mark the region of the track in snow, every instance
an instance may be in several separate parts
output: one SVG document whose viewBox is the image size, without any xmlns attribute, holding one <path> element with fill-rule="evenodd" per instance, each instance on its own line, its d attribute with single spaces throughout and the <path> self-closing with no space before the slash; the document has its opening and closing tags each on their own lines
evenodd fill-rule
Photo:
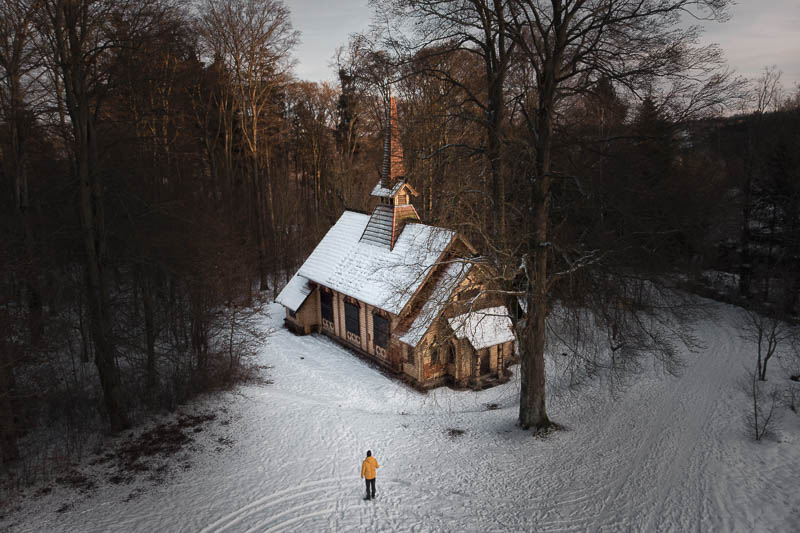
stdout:
<svg viewBox="0 0 800 533">
<path fill-rule="evenodd" d="M 259 363 L 271 366 L 274 385 L 244 387 L 227 408 L 237 410 L 234 424 L 215 430 L 232 436 L 235 444 L 226 454 L 196 457 L 196 467 L 178 474 L 165 485 L 144 490 L 136 500 L 122 503 L 132 487 L 103 486 L 95 501 L 71 501 L 73 507 L 62 513 L 34 512 L 16 520 L 20 531 L 191 531 L 232 533 L 275 531 L 573 532 L 800 531 L 800 497 L 796 488 L 800 473 L 800 423 L 790 424 L 779 442 L 752 443 L 742 435 L 742 397 L 735 385 L 751 355 L 736 334 L 736 308 L 719 305 L 719 317 L 698 323 L 696 331 L 706 349 L 686 356 L 682 376 L 675 378 L 645 374 L 614 400 L 600 387 L 583 389 L 576 397 L 551 395 L 549 412 L 566 429 L 540 440 L 516 428 L 518 381 L 480 392 L 439 389 L 424 396 L 390 380 L 327 339 L 316 336 L 298 337 L 278 329 L 262 352 Z M 366 449 L 372 449 L 379 461 L 377 502 L 363 501 L 359 468 Z M 55 509 L 62 504 L 53 497 L 41 507 Z M 458 439 L 448 436 L 451 428 L 465 430 Z M 485 410 L 488 403 L 499 404 L 498 410 Z"/>
</svg>

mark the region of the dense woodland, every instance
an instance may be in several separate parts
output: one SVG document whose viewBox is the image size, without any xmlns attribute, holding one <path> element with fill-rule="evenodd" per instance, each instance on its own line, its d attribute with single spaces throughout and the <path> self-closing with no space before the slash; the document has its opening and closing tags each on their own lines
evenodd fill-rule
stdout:
<svg viewBox="0 0 800 533">
<path fill-rule="evenodd" d="M 273 296 L 344 209 L 366 210 L 381 164 L 384 111 L 389 82 L 398 103 L 406 176 L 420 194 L 413 200 L 424 222 L 462 231 L 496 272 L 495 286 L 515 309 L 525 374 L 544 348 L 546 322 L 585 324 L 583 312 L 592 310 L 593 326 L 607 332 L 604 360 L 585 346 L 573 345 L 574 365 L 588 375 L 607 364 L 623 370 L 645 354 L 657 354 L 670 369 L 672 339 L 650 334 L 645 317 L 664 302 L 662 288 L 678 287 L 759 306 L 785 318 L 800 314 L 800 90 L 781 90 L 778 71 L 767 69 L 759 80 L 742 81 L 727 71 L 718 50 L 694 46 L 695 29 L 676 29 L 677 13 L 690 2 L 642 2 L 633 17 L 611 1 L 538 3 L 533 1 L 375 2 L 386 18 L 416 27 L 403 42 L 381 31 L 351 38 L 334 56 L 337 85 L 301 81 L 292 76 L 293 48 L 298 40 L 288 7 L 278 0 L 203 0 L 189 4 L 172 0 L 0 0 L 0 446 L 3 464 L 42 468 L 52 458 L 82 453 L 92 435 L 129 428 L 157 409 L 171 409 L 193 396 L 252 376 L 246 360 L 264 336 L 253 323 L 262 302 Z M 522 406 L 542 405 L 520 415 L 522 427 L 547 425 L 543 393 Z M 596 5 L 609 7 L 607 18 L 588 23 L 576 15 Z M 523 375 L 523 389 L 543 390 L 544 375 Z M 640 55 L 623 65 L 609 55 L 634 52 Z M 602 40 L 616 32 L 626 35 L 626 44 Z M 712 18 L 725 2 L 707 2 Z M 607 48 L 580 48 L 591 41 Z"/>
</svg>

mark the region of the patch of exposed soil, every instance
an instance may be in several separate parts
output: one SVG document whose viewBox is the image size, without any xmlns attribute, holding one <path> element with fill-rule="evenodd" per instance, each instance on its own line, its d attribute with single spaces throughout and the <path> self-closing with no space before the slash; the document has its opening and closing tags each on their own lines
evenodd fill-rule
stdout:
<svg viewBox="0 0 800 533">
<path fill-rule="evenodd" d="M 96 482 L 77 470 L 72 469 L 68 471 L 63 475 L 56 478 L 56 483 L 78 490 L 83 493 L 94 491 L 97 487 Z"/>
<path fill-rule="evenodd" d="M 212 413 L 205 413 L 196 415 L 180 415 L 177 420 L 167 423 L 160 424 L 120 446 L 115 455 L 118 474 L 125 472 L 142 472 L 150 470 L 149 466 L 143 462 L 157 456 L 163 458 L 171 456 L 183 449 L 194 440 L 188 434 L 202 432 L 205 424 L 216 419 L 216 415 Z"/>
<path fill-rule="evenodd" d="M 87 463 L 92 466 L 105 465 L 107 474 L 106 481 L 115 485 L 123 485 L 133 483 L 140 474 L 148 473 L 146 479 L 153 484 L 163 484 L 170 470 L 170 458 L 182 450 L 194 451 L 192 435 L 204 431 L 208 423 L 216 419 L 216 415 L 212 413 L 181 414 L 175 420 L 157 425 L 136 437 L 132 435 L 113 449 L 103 451 Z M 71 468 L 55 479 L 56 484 L 77 490 L 85 495 L 97 489 L 97 482 L 91 475 L 83 473 L 75 468 Z M 137 487 L 124 501 L 129 502 L 142 495 L 143 489 Z M 63 513 L 72 508 L 74 502 L 69 502 L 56 509 L 56 513 Z M 181 463 L 175 467 L 186 470 L 191 468 L 191 463 L 182 458 Z M 48 486 L 39 490 L 35 495 L 42 496 L 51 493 L 52 487 Z M 233 440 L 220 438 L 219 443 L 229 446 L 233 445 Z"/>
</svg>

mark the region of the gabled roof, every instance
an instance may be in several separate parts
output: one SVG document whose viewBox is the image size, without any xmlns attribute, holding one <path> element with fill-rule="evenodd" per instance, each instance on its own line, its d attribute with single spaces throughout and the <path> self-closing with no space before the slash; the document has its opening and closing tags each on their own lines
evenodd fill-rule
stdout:
<svg viewBox="0 0 800 533">
<path fill-rule="evenodd" d="M 467 338 L 474 349 L 478 350 L 502 343 L 515 340 L 512 324 L 506 307 L 501 306 L 471 311 L 447 320 L 457 338 L 462 339 Z"/>
<path fill-rule="evenodd" d="M 455 290 L 467 276 L 473 265 L 468 262 L 456 260 L 444 267 L 440 277 L 436 282 L 431 293 L 407 331 L 400 336 L 399 340 L 413 347 L 417 346 L 436 318 L 440 315 L 451 298 Z"/>
<path fill-rule="evenodd" d="M 368 215 L 346 211 L 328 232 L 278 297 L 277 302 L 292 301 L 291 295 L 299 283 L 295 278 L 300 277 L 317 283 L 397 315 L 405 306 L 455 237 L 455 232 L 445 229 L 417 223 L 407 224 L 391 250 L 387 247 L 374 245 L 360 239 L 370 219 Z M 288 288 L 289 292 L 284 298 L 284 293 Z"/>
<path fill-rule="evenodd" d="M 417 191 L 408 183 L 404 181 L 398 181 L 390 188 L 384 187 L 380 181 L 375 186 L 369 195 L 376 197 L 383 197 L 390 198 L 396 195 L 405 187 L 412 196 L 418 196 Z"/>
<path fill-rule="evenodd" d="M 287 284 L 278 296 L 276 301 L 293 312 L 297 311 L 312 291 L 313 289 L 309 280 L 303 276 L 295 275 Z"/>
<path fill-rule="evenodd" d="M 380 197 L 392 197 L 397 194 L 405 183 L 403 181 L 399 181 L 391 188 L 383 187 L 381 183 L 382 182 L 378 182 L 373 189 L 370 194 L 371 196 Z"/>
</svg>

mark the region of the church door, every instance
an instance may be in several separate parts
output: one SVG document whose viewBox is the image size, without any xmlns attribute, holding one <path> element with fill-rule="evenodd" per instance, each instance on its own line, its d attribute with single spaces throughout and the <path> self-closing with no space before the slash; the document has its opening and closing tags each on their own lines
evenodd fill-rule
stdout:
<svg viewBox="0 0 800 533">
<path fill-rule="evenodd" d="M 484 375 L 490 372 L 490 349 L 481 350 L 479 357 L 480 357 L 480 370 L 479 375 Z"/>
</svg>

